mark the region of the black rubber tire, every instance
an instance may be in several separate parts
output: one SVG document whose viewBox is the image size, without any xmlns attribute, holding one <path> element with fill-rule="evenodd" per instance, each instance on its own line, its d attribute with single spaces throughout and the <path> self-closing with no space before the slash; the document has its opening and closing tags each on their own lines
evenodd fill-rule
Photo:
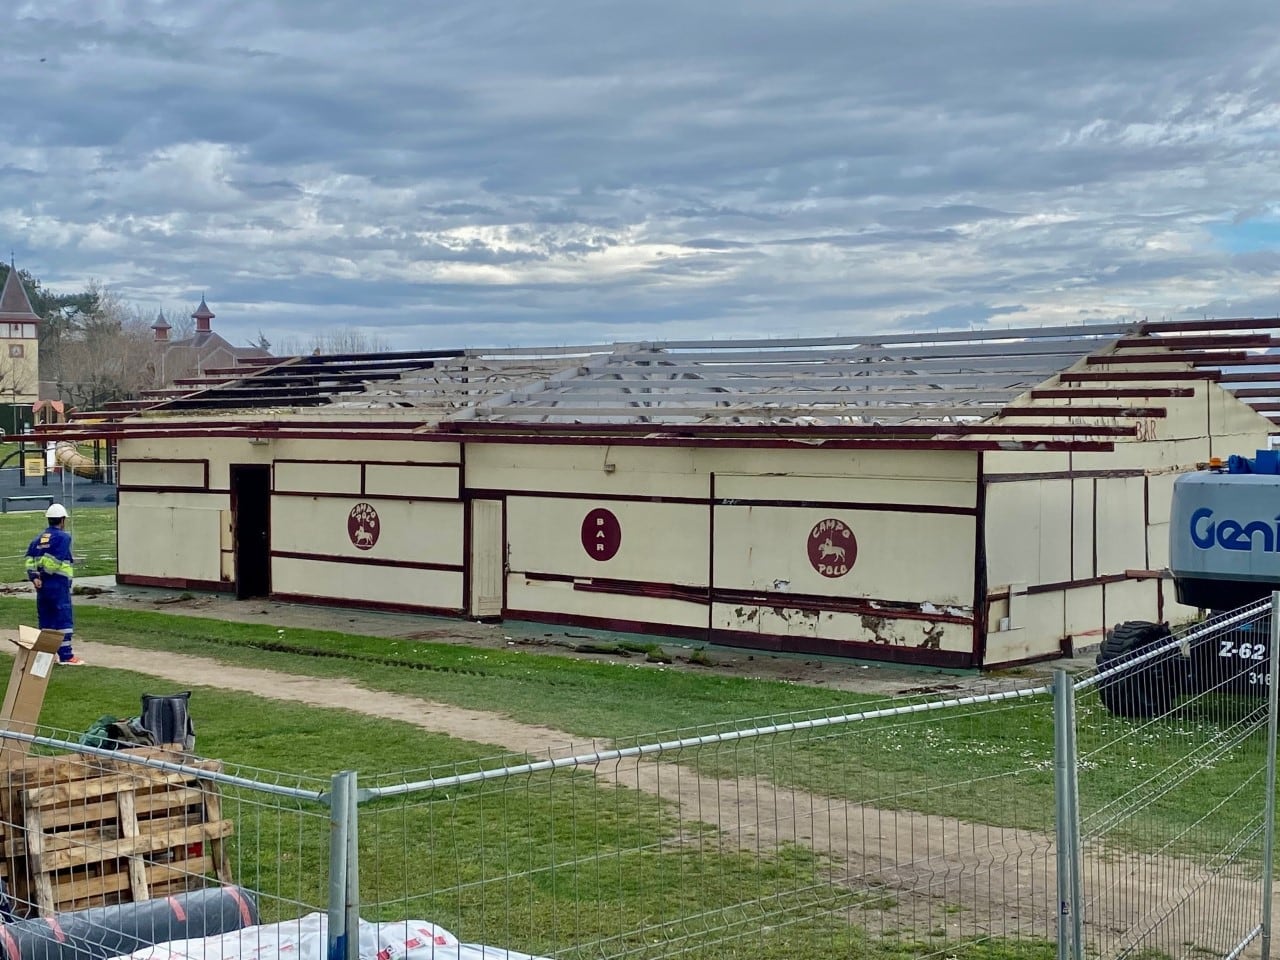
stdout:
<svg viewBox="0 0 1280 960">
<path fill-rule="evenodd" d="M 1099 697 L 1106 709 L 1115 716 L 1130 718 L 1147 718 L 1166 713 L 1172 705 L 1181 687 L 1178 671 L 1161 658 L 1143 663 L 1132 671 L 1104 679 L 1098 685 Z M 1128 621 L 1118 625 L 1107 633 L 1095 662 L 1100 670 L 1114 667 L 1143 652 L 1152 645 L 1160 644 L 1171 636 L 1168 625 L 1143 621 Z"/>
</svg>

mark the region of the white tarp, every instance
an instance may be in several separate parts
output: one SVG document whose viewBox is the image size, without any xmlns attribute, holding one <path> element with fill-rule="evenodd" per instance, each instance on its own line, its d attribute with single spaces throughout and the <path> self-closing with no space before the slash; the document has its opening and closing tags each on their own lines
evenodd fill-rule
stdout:
<svg viewBox="0 0 1280 960">
<path fill-rule="evenodd" d="M 327 960 L 327 915 L 313 913 L 292 921 L 252 927 L 208 938 L 167 942 L 126 954 L 127 960 Z M 497 947 L 460 943 L 453 934 L 427 921 L 411 920 L 376 923 L 361 920 L 359 930 L 359 953 L 361 960 L 548 960 Z"/>
</svg>

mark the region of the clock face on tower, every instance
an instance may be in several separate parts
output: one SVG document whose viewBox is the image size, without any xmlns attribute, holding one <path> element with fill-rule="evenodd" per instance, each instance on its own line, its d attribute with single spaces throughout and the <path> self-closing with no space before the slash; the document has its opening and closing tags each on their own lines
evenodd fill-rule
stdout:
<svg viewBox="0 0 1280 960">
<path fill-rule="evenodd" d="M 9 358 L 22 358 L 24 355 L 24 346 L 21 344 L 9 344 Z"/>
</svg>

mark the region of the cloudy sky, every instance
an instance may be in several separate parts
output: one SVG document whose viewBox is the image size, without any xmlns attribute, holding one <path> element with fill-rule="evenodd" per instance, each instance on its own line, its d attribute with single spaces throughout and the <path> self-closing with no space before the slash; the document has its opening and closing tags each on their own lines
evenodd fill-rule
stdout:
<svg viewBox="0 0 1280 960">
<path fill-rule="evenodd" d="M 361 0 L 10 0 L 0 13 L 0 239 L 31 272 L 57 289 L 79 289 L 94 277 L 137 306 L 188 311 L 206 290 L 218 330 L 237 340 L 349 328 L 375 332 L 393 347 L 580 343 L 633 339 L 809 334 L 1064 322 L 1139 316 L 1274 315 L 1280 312 L 1280 25 L 1275 0 L 879 0 L 505 0 Z"/>
</svg>

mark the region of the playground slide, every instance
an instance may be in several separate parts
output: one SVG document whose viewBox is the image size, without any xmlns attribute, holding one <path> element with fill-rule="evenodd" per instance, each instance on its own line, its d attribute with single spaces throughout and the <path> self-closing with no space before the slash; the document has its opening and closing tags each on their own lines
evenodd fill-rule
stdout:
<svg viewBox="0 0 1280 960">
<path fill-rule="evenodd" d="M 70 470 L 78 476 L 90 479 L 99 479 L 105 470 L 105 464 L 94 463 L 93 458 L 83 455 L 74 443 L 67 441 L 60 441 L 55 444 L 55 458 L 58 464 L 65 469 Z"/>
</svg>

